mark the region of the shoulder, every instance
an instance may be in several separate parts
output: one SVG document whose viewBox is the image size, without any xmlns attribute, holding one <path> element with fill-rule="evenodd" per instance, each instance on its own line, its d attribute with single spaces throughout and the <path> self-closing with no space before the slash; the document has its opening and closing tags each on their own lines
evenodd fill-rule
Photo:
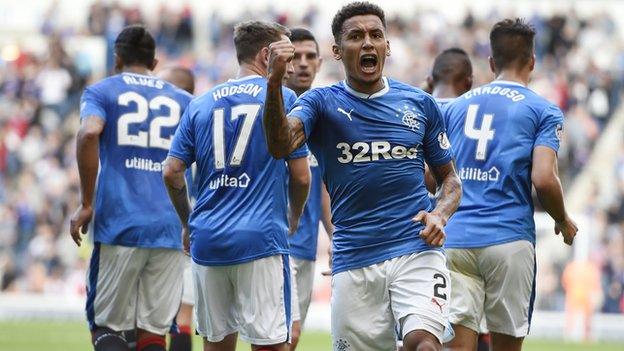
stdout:
<svg viewBox="0 0 624 351">
<path fill-rule="evenodd" d="M 124 82 L 121 79 L 121 75 L 115 75 L 108 77 L 104 78 L 97 82 L 90 85 L 85 88 L 85 92 L 90 92 L 96 94 L 107 95 L 114 91 L 116 87 L 117 87 Z"/>
<path fill-rule="evenodd" d="M 390 88 L 394 92 L 399 94 L 403 94 L 411 99 L 414 99 L 423 103 L 427 105 L 433 105 L 437 106 L 435 100 L 430 94 L 419 88 L 415 86 L 396 80 L 388 78 L 387 81 Z"/>
</svg>

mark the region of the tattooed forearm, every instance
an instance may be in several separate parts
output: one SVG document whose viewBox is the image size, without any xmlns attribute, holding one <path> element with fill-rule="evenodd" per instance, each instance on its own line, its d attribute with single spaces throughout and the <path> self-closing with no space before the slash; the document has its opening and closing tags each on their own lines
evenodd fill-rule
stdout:
<svg viewBox="0 0 624 351">
<path fill-rule="evenodd" d="M 270 80 L 267 87 L 266 100 L 264 106 L 264 111 L 263 120 L 266 140 L 269 152 L 274 158 L 279 159 L 286 157 L 289 154 L 292 136 L 290 130 L 290 126 L 285 114 L 282 96 L 282 89 L 281 84 L 272 83 Z"/>
<path fill-rule="evenodd" d="M 445 222 L 454 214 L 458 207 L 461 199 L 462 191 L 461 182 L 456 173 L 453 162 L 449 162 L 448 164 L 440 166 L 430 167 L 437 181 L 441 186 L 437 194 L 436 208 L 432 211 L 438 214 L 443 218 Z"/>
</svg>

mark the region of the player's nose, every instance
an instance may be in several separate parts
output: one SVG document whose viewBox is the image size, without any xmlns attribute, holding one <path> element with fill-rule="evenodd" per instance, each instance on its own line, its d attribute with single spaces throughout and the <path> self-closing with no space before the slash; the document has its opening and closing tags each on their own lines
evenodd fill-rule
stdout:
<svg viewBox="0 0 624 351">
<path fill-rule="evenodd" d="M 370 35 L 366 34 L 363 41 L 362 48 L 369 49 L 375 48 L 374 47 L 374 46 L 371 39 Z"/>
</svg>

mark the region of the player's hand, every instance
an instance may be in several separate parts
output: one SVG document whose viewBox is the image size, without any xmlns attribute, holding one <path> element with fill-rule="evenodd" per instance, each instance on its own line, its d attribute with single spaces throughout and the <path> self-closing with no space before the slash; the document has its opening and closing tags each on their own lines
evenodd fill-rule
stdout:
<svg viewBox="0 0 624 351">
<path fill-rule="evenodd" d="M 70 223 L 70 233 L 74 242 L 80 247 L 82 240 L 81 233 L 86 235 L 88 227 L 93 215 L 93 210 L 91 206 L 85 206 L 81 205 L 74 213 L 71 218 Z"/>
<path fill-rule="evenodd" d="M 320 273 L 324 276 L 331 276 L 332 272 L 332 247 L 331 242 L 328 248 L 328 270 L 326 270 Z"/>
<path fill-rule="evenodd" d="M 421 230 L 419 234 L 422 238 L 428 245 L 433 246 L 439 247 L 444 244 L 446 235 L 444 230 L 445 222 L 441 216 L 434 212 L 420 211 L 412 220 L 416 222 L 420 222 L 424 224 L 425 228 Z"/>
<path fill-rule="evenodd" d="M 556 235 L 562 234 L 564 242 L 568 245 L 572 245 L 575 237 L 578 231 L 578 228 L 575 222 L 571 218 L 566 215 L 565 219 L 560 222 L 555 222 L 555 226 L 554 230 Z"/>
<path fill-rule="evenodd" d="M 294 45 L 287 38 L 270 44 L 269 47 L 269 80 L 276 82 L 281 82 L 294 55 L 295 49 Z"/>
<path fill-rule="evenodd" d="M 300 218 L 300 217 L 295 216 L 289 208 L 288 213 L 289 231 L 289 235 L 291 235 L 295 234 L 299 226 Z"/>
<path fill-rule="evenodd" d="M 189 234 L 190 232 L 188 226 L 183 226 L 181 236 L 182 236 L 183 250 L 186 255 L 190 255 L 190 239 Z"/>
</svg>

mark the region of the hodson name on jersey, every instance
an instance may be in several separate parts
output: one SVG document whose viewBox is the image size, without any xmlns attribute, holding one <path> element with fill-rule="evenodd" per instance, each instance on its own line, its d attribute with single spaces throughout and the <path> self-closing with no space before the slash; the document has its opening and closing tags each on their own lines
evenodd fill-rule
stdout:
<svg viewBox="0 0 624 351">
<path fill-rule="evenodd" d="M 228 96 L 239 94 L 247 94 L 252 96 L 257 97 L 259 93 L 263 90 L 262 86 L 255 84 L 242 84 L 235 86 L 221 86 L 213 90 L 212 93 L 213 98 L 215 101 Z"/>
<path fill-rule="evenodd" d="M 259 76 L 250 76 L 218 85 L 208 92 L 192 101 L 182 119 L 169 154 L 185 162 L 189 168 L 195 161 L 196 167 L 194 183 L 197 187 L 196 202 L 189 220 L 191 235 L 191 256 L 196 263 L 204 265 L 228 265 L 246 262 L 268 256 L 288 253 L 287 230 L 287 173 L 285 160 L 276 160 L 269 154 L 262 126 L 262 118 L 266 87 L 266 79 Z M 291 106 L 297 96 L 291 90 L 284 88 L 283 94 L 286 106 Z M 309 151 L 305 147 L 294 152 L 291 158 L 306 157 Z"/>
</svg>

